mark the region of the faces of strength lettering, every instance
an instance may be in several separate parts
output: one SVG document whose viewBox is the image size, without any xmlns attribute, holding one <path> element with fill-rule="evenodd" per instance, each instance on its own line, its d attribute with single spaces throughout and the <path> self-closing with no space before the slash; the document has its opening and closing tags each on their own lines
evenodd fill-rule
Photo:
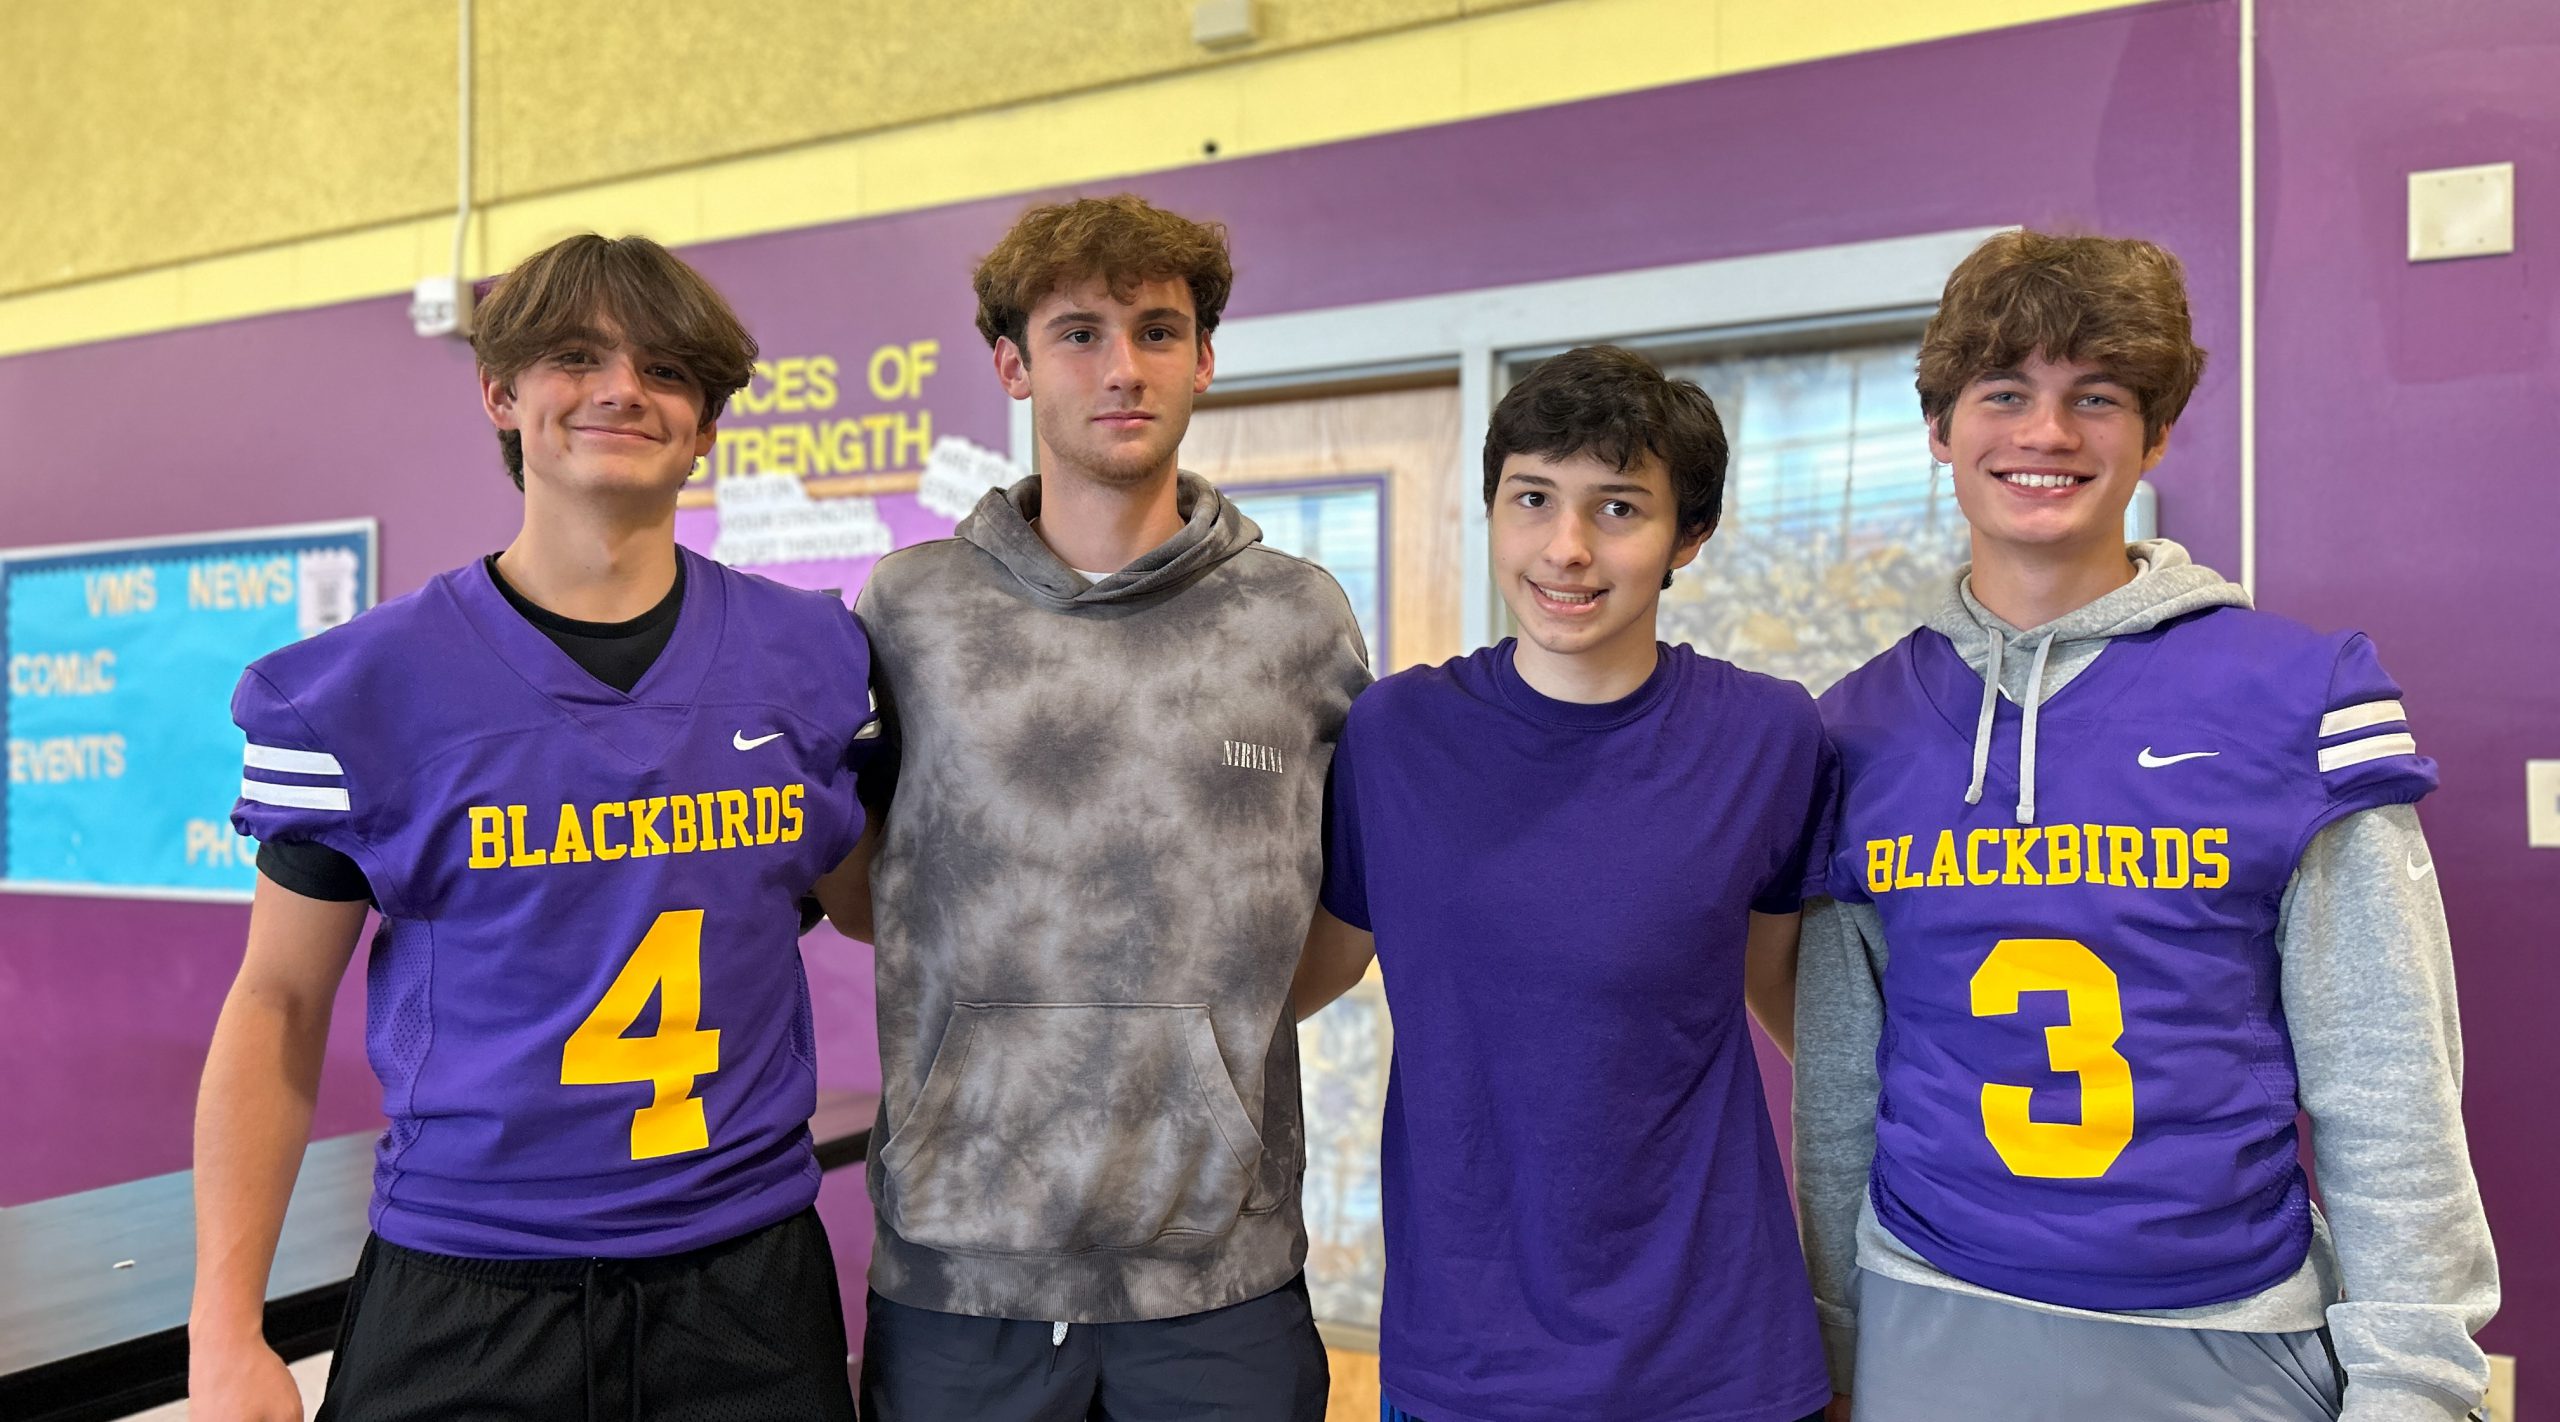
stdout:
<svg viewBox="0 0 2560 1422">
<path fill-rule="evenodd" d="M 798 841 L 805 830 L 804 785 L 792 784 L 596 802 L 592 804 L 562 803 L 554 814 L 534 815 L 529 805 L 469 806 L 469 868 L 529 867 L 724 850 Z"/>
<path fill-rule="evenodd" d="M 1941 830 L 1925 855 L 1925 870 L 1915 858 L 1915 835 L 1865 840 L 1867 889 L 1874 895 L 1920 888 L 2098 885 L 2169 890 L 2222 888 L 2230 882 L 2228 827 L 2142 827 L 2091 824 L 1972 829 L 1960 838 L 1955 830 Z"/>
</svg>

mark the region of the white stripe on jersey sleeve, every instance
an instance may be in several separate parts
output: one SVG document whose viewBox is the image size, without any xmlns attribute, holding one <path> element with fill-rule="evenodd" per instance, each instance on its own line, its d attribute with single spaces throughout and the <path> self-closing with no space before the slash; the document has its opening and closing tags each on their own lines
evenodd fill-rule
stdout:
<svg viewBox="0 0 2560 1422">
<path fill-rule="evenodd" d="M 2405 732 L 2361 739 L 2321 750 L 2319 754 L 2319 768 L 2324 772 L 2331 772 L 2373 760 L 2400 755 L 2416 755 L 2417 749 L 2413 736 Z"/>
<path fill-rule="evenodd" d="M 350 810 L 349 792 L 342 788 L 279 784 L 243 778 L 241 785 L 241 798 L 255 802 L 296 808 L 341 811 Z"/>
<path fill-rule="evenodd" d="M 857 740 L 879 738 L 882 728 L 880 722 L 874 718 L 857 731 L 853 739 Z"/>
<path fill-rule="evenodd" d="M 2396 698 L 2352 705 L 2325 714 L 2319 724 L 2318 735 L 2323 738 L 2393 722 L 2404 722 L 2408 719 L 2402 702 Z"/>
<path fill-rule="evenodd" d="M 298 774 L 344 776 L 343 766 L 335 757 L 326 753 L 266 746 L 251 741 L 245 747 L 244 762 L 247 768 Z"/>
</svg>

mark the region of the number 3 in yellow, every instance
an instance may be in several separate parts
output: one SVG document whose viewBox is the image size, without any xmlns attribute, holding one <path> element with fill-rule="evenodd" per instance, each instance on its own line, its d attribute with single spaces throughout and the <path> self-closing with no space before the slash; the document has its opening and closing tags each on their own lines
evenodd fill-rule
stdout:
<svg viewBox="0 0 2560 1422">
<path fill-rule="evenodd" d="M 707 1148 L 709 1141 L 703 1102 L 692 1094 L 695 1079 L 719 1070 L 719 1030 L 700 1031 L 702 910 L 661 912 L 591 1012 L 563 1045 L 561 1081 L 566 1085 L 601 1085 L 646 1081 L 654 1086 L 653 1102 L 633 1113 L 631 1130 L 631 1159 L 648 1159 Z M 659 999 L 657 1030 L 647 1037 L 626 1037 L 654 993 Z"/>
<path fill-rule="evenodd" d="M 1981 1089 L 1981 1112 L 1987 1138 L 2012 1173 L 2025 1178 L 2101 1178 L 2133 1139 L 2134 1085 L 2129 1064 L 2115 1049 L 2123 1031 L 2120 990 L 2115 973 L 2083 943 L 2067 939 L 2009 939 L 2000 941 L 1971 979 L 1971 1012 L 1977 1017 L 2014 1014 L 2025 991 L 2060 991 L 2066 994 L 2068 1020 L 2046 1030 L 2048 1058 L 2054 1071 L 2075 1074 L 2080 1078 L 2080 1119 L 2077 1123 L 2036 1121 L 2029 1118 L 2031 1087 L 1986 1082 Z"/>
</svg>

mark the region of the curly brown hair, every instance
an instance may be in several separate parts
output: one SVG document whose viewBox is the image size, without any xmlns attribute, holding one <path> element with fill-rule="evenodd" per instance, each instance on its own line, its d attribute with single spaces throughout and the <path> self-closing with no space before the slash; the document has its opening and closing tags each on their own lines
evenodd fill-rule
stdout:
<svg viewBox="0 0 2560 1422">
<path fill-rule="evenodd" d="M 631 345 L 684 366 L 703 390 L 702 424 L 707 427 L 722 414 L 727 400 L 751 380 L 759 347 L 721 295 L 696 271 L 653 241 L 639 235 L 610 240 L 588 232 L 567 238 L 523 261 L 502 277 L 479 305 L 471 338 L 478 365 L 487 376 L 506 384 L 545 355 L 579 338 L 593 338 L 599 321 L 611 323 Z M 506 469 L 520 490 L 524 484 L 521 434 L 502 430 L 498 434 Z"/>
<path fill-rule="evenodd" d="M 1104 198 L 1085 198 L 1028 209 L 977 267 L 972 281 L 978 298 L 976 325 L 991 347 L 1004 338 L 1023 348 L 1030 309 L 1057 291 L 1100 276 L 1116 299 L 1129 300 L 1140 282 L 1179 279 L 1191 290 L 1198 333 L 1204 338 L 1215 330 L 1232 288 L 1233 273 L 1223 224 L 1195 222 L 1126 193 Z"/>
<path fill-rule="evenodd" d="M 2135 394 L 2144 420 L 2146 446 L 2156 446 L 2163 431 L 2180 417 L 2203 372 L 2207 354 L 2194 343 L 2182 266 L 2170 252 L 2148 241 L 2050 234 L 2021 230 L 1994 235 L 1969 254 L 1952 273 L 1920 347 L 1915 382 L 1924 414 L 1941 440 L 1948 438 L 1953 405 L 1966 386 L 1987 372 L 2015 368 L 2037 353 L 2051 361 L 2092 363 Z"/>
</svg>

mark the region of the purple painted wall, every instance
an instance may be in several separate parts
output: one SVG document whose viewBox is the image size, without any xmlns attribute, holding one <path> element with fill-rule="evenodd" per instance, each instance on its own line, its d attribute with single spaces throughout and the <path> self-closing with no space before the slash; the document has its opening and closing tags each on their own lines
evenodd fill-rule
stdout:
<svg viewBox="0 0 2560 1422">
<path fill-rule="evenodd" d="M 2530 948 L 2560 902 L 2520 843 L 2516 763 L 2560 707 L 2560 669 L 2517 656 L 2491 674 L 2465 660 L 2453 613 L 2495 597 L 2502 649 L 2557 646 L 2549 604 L 2528 601 L 2557 496 L 2523 480 L 2526 455 L 2553 447 L 2551 328 L 2551 192 L 2534 188 L 2560 106 L 2527 76 L 2551 71 L 2554 20 L 2537 0 L 2483 0 L 2443 36 L 2382 0 L 2263 0 L 2266 148 L 2261 543 L 2265 605 L 2321 624 L 2371 627 L 2407 686 L 2449 787 L 2429 811 L 2463 952 L 2477 1152 L 2506 1255 L 2510 1305 L 2492 1338 L 2514 1351 L 2560 1327 L 2552 1280 L 2560 1227 L 2525 1208 L 2553 1148 L 2524 1094 L 2552 994 Z M 1242 316 L 1985 224 L 2023 222 L 2150 236 L 2186 258 L 2211 368 L 2160 474 L 2164 527 L 2209 563 L 2237 572 L 2235 19 L 2229 0 L 2184 1 L 1149 177 L 1124 185 L 1233 227 Z M 0 421 L 21 432 L 0 467 L 0 546 L 367 514 L 383 519 L 387 594 L 504 541 L 516 498 L 496 474 L 461 349 L 408 336 L 399 302 L 385 300 L 0 361 Z M 53 1089 L 0 1094 L 0 1204 L 182 1166 L 193 1067 L 241 938 L 239 910 L 0 897 L 0 1004 L 11 1021 L 66 1025 L 0 1037 L 0 1069 Z M 938 339 L 944 368 L 925 397 L 938 429 L 1002 448 L 1005 412 L 969 323 L 966 271 L 1023 201 L 1008 199 L 704 247 L 690 253 L 734 298 L 770 353 L 861 356 L 885 343 Z M 2401 169 L 2518 158 L 2528 251 L 2504 261 L 2410 270 L 2397 261 Z M 873 1080 L 866 953 L 812 942 L 813 979 L 830 1082 Z M 331 1060 L 325 1126 L 359 1127 L 371 1097 L 361 1061 L 343 1036 Z M 834 1182 L 826 1206 L 849 1265 L 868 1250 L 857 1190 Z M 2455 557 L 2469 579 L 2428 578 L 2416 562 Z"/>
<path fill-rule="evenodd" d="M 2560 600 L 2552 584 L 2560 498 L 2550 467 L 2560 431 L 2560 103 L 2560 8 L 2542 0 L 2479 0 L 2450 12 L 2386 0 L 2261 0 L 2260 593 L 2262 604 L 2320 625 L 2369 630 L 2406 691 L 2422 747 L 2441 762 L 2444 788 L 2423 807 L 2455 938 L 2468 1060 L 2466 1103 L 2476 1165 L 2501 1256 L 2505 1306 L 2483 1340 L 2548 1372 L 2560 1328 L 2560 1221 L 2553 1213 L 2560 1138 L 2549 1125 L 2547 1047 L 2560 1000 L 2549 950 L 2560 911 L 2560 852 L 2526 847 L 2523 761 L 2560 756 Z M 2407 172 L 2512 160 L 2516 166 L 2518 248 L 2513 256 L 2413 265 L 2405 261 Z"/>
</svg>

